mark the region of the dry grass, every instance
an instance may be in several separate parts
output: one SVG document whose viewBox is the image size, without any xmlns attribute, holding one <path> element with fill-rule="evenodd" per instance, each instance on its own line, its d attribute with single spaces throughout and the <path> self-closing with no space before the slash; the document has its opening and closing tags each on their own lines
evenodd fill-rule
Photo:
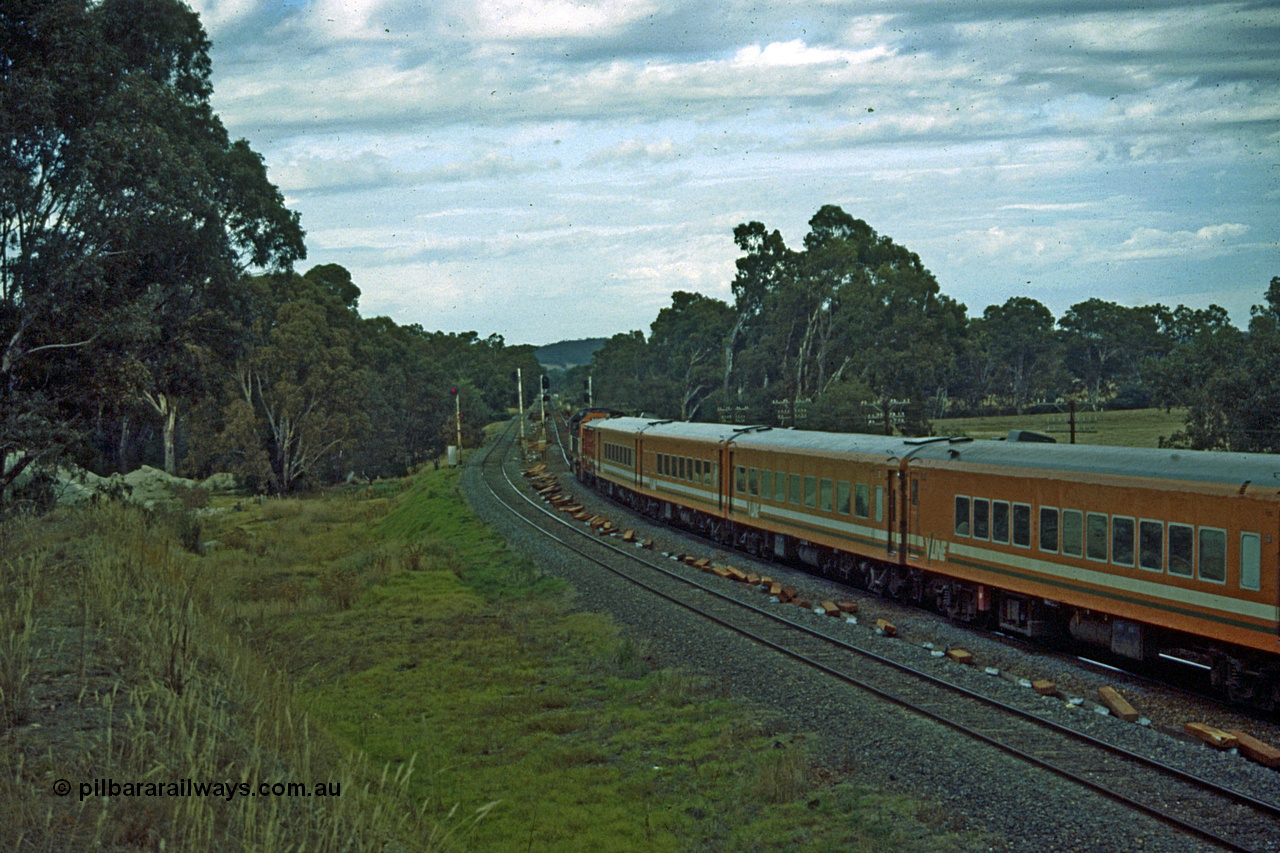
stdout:
<svg viewBox="0 0 1280 853">
<path fill-rule="evenodd" d="M 219 582 L 208 563 L 182 549 L 177 532 L 141 510 L 115 505 L 3 525 L 4 554 L 0 561 L 0 763 L 8 769 L 0 780 L 0 846 L 17 850 L 119 849 L 384 850 L 389 843 L 431 848 L 448 834 L 405 795 L 413 762 L 380 773 L 355 753 L 346 753 L 314 729 L 297 704 L 289 676 L 263 663 L 229 628 Z M 142 796 L 81 796 L 81 785 L 104 780 L 166 785 L 184 780 L 225 783 L 294 782 L 333 785 L 338 797 L 175 796 L 176 789 L 154 788 Z M 283 606 L 298 608 L 308 597 L 288 581 L 270 595 Z M 52 785 L 59 779 L 72 783 L 69 795 L 55 796 Z"/>
</svg>

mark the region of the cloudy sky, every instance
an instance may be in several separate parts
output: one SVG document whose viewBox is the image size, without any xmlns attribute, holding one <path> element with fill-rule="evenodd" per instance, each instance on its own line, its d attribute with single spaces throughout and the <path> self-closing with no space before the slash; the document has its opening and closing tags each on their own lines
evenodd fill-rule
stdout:
<svg viewBox="0 0 1280 853">
<path fill-rule="evenodd" d="M 1056 313 L 1093 295 L 1127 304 L 1223 305 L 1242 326 L 1280 266 L 1280 6 L 1275 3 L 977 0 L 695 2 L 691 0 L 194 0 L 214 45 L 214 103 L 232 135 L 249 138 L 308 231 L 308 261 L 346 265 L 363 291 L 360 311 L 434 329 L 502 334 L 508 343 L 543 343 L 647 328 L 674 290 L 694 290 L 731 301 L 735 224 L 758 219 L 798 249 L 817 208 L 832 202 L 919 254 L 947 292 L 976 314 L 1015 295 L 1032 295 Z"/>
</svg>

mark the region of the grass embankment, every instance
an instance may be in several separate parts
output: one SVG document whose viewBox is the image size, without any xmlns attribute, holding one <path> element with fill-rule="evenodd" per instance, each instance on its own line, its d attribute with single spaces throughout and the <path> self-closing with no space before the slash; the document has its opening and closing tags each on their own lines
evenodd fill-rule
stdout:
<svg viewBox="0 0 1280 853">
<path fill-rule="evenodd" d="M 457 493 L 455 471 L 421 474 L 398 494 L 368 490 L 303 500 L 252 502 L 206 521 L 202 538 L 219 540 L 203 557 L 181 551 L 171 530 L 190 536 L 189 522 L 169 523 L 122 506 L 88 510 L 4 527 L 0 683 L 13 726 L 0 737 L 0 758 L 9 769 L 0 788 L 0 845 L 22 839 L 33 850 L 91 846 L 185 849 L 383 849 L 592 849 L 968 849 L 976 840 L 947 831 L 951 821 L 935 807 L 868 792 L 841 767 L 826 767 L 806 750 L 807 737 L 775 730 L 771 722 L 728 696 L 724 685 L 662 667 L 604 617 L 576 610 L 562 584 L 539 573 L 469 513 Z M 172 779 L 340 782 L 339 798 L 221 798 L 52 796 L 52 781 L 106 778 L 166 782 Z"/>
<path fill-rule="evenodd" d="M 1167 438 L 1184 427 L 1185 411 L 1178 408 L 1168 412 L 1163 409 L 1142 409 L 1076 413 L 1076 443 L 1083 444 L 1157 448 L 1160 438 Z M 1060 443 L 1068 443 L 1070 439 L 1067 413 L 940 419 L 932 422 L 933 432 L 938 435 L 953 435 L 987 439 L 1004 437 L 1013 429 L 1031 430 L 1050 434 Z"/>
</svg>

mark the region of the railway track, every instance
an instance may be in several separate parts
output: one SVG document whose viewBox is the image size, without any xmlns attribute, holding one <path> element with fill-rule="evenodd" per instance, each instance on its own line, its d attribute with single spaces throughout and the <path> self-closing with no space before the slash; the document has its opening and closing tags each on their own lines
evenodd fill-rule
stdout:
<svg viewBox="0 0 1280 853">
<path fill-rule="evenodd" d="M 958 684 L 933 671 L 946 668 L 931 656 L 922 667 L 906 664 L 882 654 L 887 639 L 829 618 L 813 616 L 793 607 L 766 606 L 764 596 L 648 552 L 620 546 L 547 508 L 511 475 L 512 434 L 510 429 L 481 457 L 482 480 L 496 501 L 524 523 L 587 560 L 656 596 L 827 677 L 849 685 L 1114 801 L 1223 849 L 1246 851 L 1280 850 L 1280 806 L 1044 717 L 1044 706 L 1035 699 L 1004 701 Z"/>
</svg>

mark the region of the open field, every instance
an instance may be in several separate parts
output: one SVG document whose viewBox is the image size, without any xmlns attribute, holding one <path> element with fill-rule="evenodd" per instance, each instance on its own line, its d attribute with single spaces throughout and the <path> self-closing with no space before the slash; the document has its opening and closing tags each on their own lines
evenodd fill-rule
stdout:
<svg viewBox="0 0 1280 853">
<path fill-rule="evenodd" d="M 1160 438 L 1169 436 L 1183 428 L 1184 410 L 1141 409 L 1097 412 L 1076 412 L 1076 443 L 1139 447 L 1157 447 Z M 1049 415 L 1041 414 L 1033 415 L 940 419 L 932 422 L 933 432 L 938 435 L 968 436 L 974 438 L 1002 438 L 1012 429 L 1025 429 L 1050 434 L 1060 443 L 1068 443 L 1070 439 L 1067 413 Z"/>
<path fill-rule="evenodd" d="M 656 665 L 641 639 L 626 636 L 605 617 L 573 608 L 568 590 L 521 559 L 470 513 L 456 491 L 457 472 L 441 469 L 405 481 L 282 501 L 219 497 L 204 518 L 111 505 L 2 524 L 0 535 L 0 767 L 0 845 L 8 849 L 416 850 L 651 849 L 976 850 L 980 840 L 948 831 L 954 821 L 928 804 L 877 794 L 806 750 L 806 733 L 781 730 L 767 714 L 733 699 L 725 685 Z M 79 794 L 96 779 L 165 785 L 173 781 L 325 783 L 325 797 L 189 796 L 152 787 L 139 796 Z M 57 779 L 71 783 L 69 796 L 51 794 Z"/>
</svg>

